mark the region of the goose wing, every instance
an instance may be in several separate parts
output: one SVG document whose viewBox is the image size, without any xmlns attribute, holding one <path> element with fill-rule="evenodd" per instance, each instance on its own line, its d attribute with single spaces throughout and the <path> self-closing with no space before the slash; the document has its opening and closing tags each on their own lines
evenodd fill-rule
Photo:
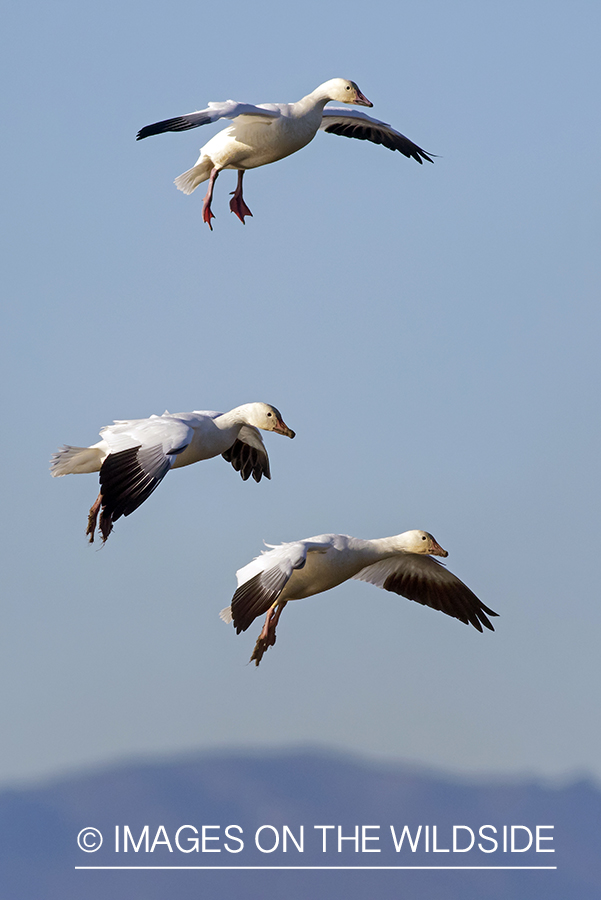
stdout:
<svg viewBox="0 0 601 900">
<path fill-rule="evenodd" d="M 280 117 L 281 111 L 277 104 L 254 105 L 231 100 L 221 102 L 210 102 L 206 109 L 161 121 L 144 127 L 138 132 L 136 140 L 141 140 L 149 136 L 171 131 L 178 132 L 187 130 L 218 121 L 223 118 L 232 119 L 242 115 L 260 117 L 270 120 Z"/>
<path fill-rule="evenodd" d="M 221 616 L 226 622 L 232 621 L 236 629 L 236 633 L 247 630 L 255 618 L 266 612 L 277 600 L 295 569 L 302 569 L 306 563 L 307 553 L 311 551 L 326 552 L 331 544 L 309 541 L 299 541 L 280 545 L 263 553 L 237 572 L 238 587 L 232 599 L 231 606 L 222 611 Z"/>
<path fill-rule="evenodd" d="M 456 618 L 466 624 L 470 624 L 479 631 L 483 631 L 482 625 L 491 630 L 495 630 L 486 615 L 495 617 L 497 614 L 482 603 L 476 595 L 457 577 L 430 556 L 411 553 L 404 553 L 397 556 L 382 560 L 364 568 L 353 577 L 395 593 Z"/>
<path fill-rule="evenodd" d="M 259 482 L 262 476 L 271 479 L 268 454 L 259 430 L 253 426 L 245 425 L 240 430 L 237 438 L 230 448 L 222 454 L 223 458 L 232 465 L 235 470 L 240 472 L 242 478 L 245 482 L 252 474 L 255 481 Z"/>
<path fill-rule="evenodd" d="M 397 150 L 408 158 L 412 158 L 421 164 L 425 160 L 433 162 L 431 156 L 405 136 L 386 123 L 378 120 L 358 110 L 335 107 L 326 107 L 323 111 L 320 129 L 326 132 L 360 140 L 367 140 L 376 144 L 380 144 L 393 151 Z"/>
<path fill-rule="evenodd" d="M 177 456 L 186 449 L 193 437 L 193 430 L 185 421 L 169 416 L 154 416 L 144 420 L 120 421 L 101 430 L 101 434 L 111 450 L 100 469 L 100 491 L 102 495 L 101 526 L 103 519 L 108 527 L 123 515 L 127 516 L 140 506 L 158 486 L 173 464 Z"/>
</svg>

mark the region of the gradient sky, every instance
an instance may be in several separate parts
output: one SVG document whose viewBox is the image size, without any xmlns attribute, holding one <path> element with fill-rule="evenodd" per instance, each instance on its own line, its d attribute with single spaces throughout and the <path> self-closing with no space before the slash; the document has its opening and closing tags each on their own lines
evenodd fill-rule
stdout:
<svg viewBox="0 0 601 900">
<path fill-rule="evenodd" d="M 317 3 L 233 2 L 224 10 L 189 1 L 65 3 L 9 3 L 2 43 L 4 283 L 2 368 L 4 435 L 0 657 L 3 785 L 128 758 L 220 747 L 319 745 L 461 772 L 563 776 L 582 771 L 601 779 L 600 609 L 594 559 L 599 546 L 599 233 L 600 229 L 599 4 L 594 2 Z M 485 634 L 366 584 L 354 583 L 286 608 L 274 647 L 258 669 L 246 665 L 260 626 L 238 637 L 218 619 L 235 589 L 235 572 L 269 543 L 331 531 L 379 538 L 413 528 L 427 529 L 449 551 L 448 566 L 500 615 L 495 634 Z M 50 479 L 48 458 L 61 443 L 90 444 L 111 420 L 193 409 L 228 409 L 255 399 L 275 404 L 298 437 L 292 442 L 267 434 L 273 481 L 245 484 L 220 458 L 172 473 L 143 508 L 120 522 L 103 550 L 87 546 L 83 529 L 98 486 L 95 475 Z M 321 134 L 302 153 L 245 176 L 245 198 L 255 216 L 243 227 L 227 208 L 236 175 L 224 172 L 215 186 L 213 234 L 201 222 L 202 187 L 189 198 L 174 189 L 173 178 L 191 166 L 215 127 L 135 141 L 136 130 L 148 123 L 204 107 L 209 100 L 292 101 L 336 75 L 354 79 L 374 104 L 373 112 L 439 158 L 422 166 L 374 145 Z"/>
</svg>

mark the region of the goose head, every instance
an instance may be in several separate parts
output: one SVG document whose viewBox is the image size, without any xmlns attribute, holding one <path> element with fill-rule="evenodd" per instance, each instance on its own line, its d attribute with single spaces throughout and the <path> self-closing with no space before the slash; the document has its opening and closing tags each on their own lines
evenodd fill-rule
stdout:
<svg viewBox="0 0 601 900">
<path fill-rule="evenodd" d="M 430 533 L 419 530 L 414 530 L 406 532 L 400 536 L 403 540 L 403 550 L 413 553 L 423 554 L 444 557 L 448 557 L 448 552 L 444 550 Z"/>
<path fill-rule="evenodd" d="M 247 411 L 247 418 L 248 424 L 266 431 L 272 431 L 294 439 L 295 433 L 284 422 L 280 413 L 274 406 L 260 402 L 248 404 Z"/>
<path fill-rule="evenodd" d="M 334 78 L 320 86 L 318 90 L 328 96 L 329 100 L 368 107 L 372 107 L 373 103 L 364 96 L 355 82 L 340 78 Z"/>
</svg>

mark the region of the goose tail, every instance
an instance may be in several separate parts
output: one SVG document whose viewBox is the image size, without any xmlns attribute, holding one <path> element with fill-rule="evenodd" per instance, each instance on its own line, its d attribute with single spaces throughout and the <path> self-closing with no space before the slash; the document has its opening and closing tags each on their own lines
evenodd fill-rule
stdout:
<svg viewBox="0 0 601 900">
<path fill-rule="evenodd" d="M 233 621 L 231 609 L 231 605 L 221 610 L 220 614 L 220 618 L 227 624 L 229 624 Z"/>
<path fill-rule="evenodd" d="M 209 159 L 201 162 L 177 177 L 174 182 L 177 188 L 185 194 L 191 194 L 196 188 L 200 184 L 208 179 L 212 169 L 212 163 Z"/>
<path fill-rule="evenodd" d="M 98 447 L 81 447 L 66 445 L 53 454 L 50 463 L 50 469 L 52 477 L 60 477 L 69 474 L 82 474 L 99 472 L 104 455 Z"/>
</svg>

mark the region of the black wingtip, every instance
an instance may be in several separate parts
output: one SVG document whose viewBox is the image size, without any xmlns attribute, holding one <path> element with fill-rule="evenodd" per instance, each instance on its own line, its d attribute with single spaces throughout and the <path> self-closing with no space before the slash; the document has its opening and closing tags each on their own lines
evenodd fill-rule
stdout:
<svg viewBox="0 0 601 900">
<path fill-rule="evenodd" d="M 488 607 L 483 603 L 480 600 L 481 609 L 490 616 L 497 617 L 499 617 L 500 614 L 497 613 Z"/>
<path fill-rule="evenodd" d="M 158 129 L 155 124 L 143 127 L 137 134 L 136 141 L 141 140 L 153 135 L 157 134 L 162 133 L 162 129 Z"/>
<path fill-rule="evenodd" d="M 163 133 L 169 130 L 173 130 L 168 126 L 175 120 L 165 120 L 167 121 L 152 124 L 144 127 L 137 133 L 136 140 L 139 141 L 151 136 Z"/>
<path fill-rule="evenodd" d="M 189 130 L 212 121 L 211 116 L 201 112 L 186 116 L 179 116 L 151 124 L 140 129 L 135 140 L 141 140 L 147 137 L 168 132 L 179 132 Z"/>
</svg>

